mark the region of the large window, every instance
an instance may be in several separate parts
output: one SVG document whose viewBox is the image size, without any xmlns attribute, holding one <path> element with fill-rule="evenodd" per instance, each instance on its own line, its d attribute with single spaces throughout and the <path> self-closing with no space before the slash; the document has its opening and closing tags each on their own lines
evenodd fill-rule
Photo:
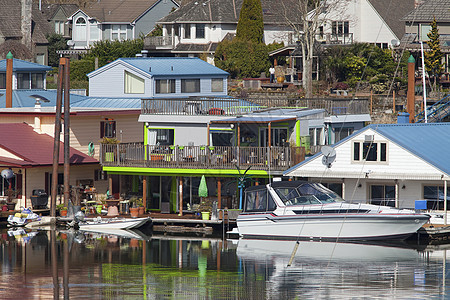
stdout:
<svg viewBox="0 0 450 300">
<path fill-rule="evenodd" d="M 288 129 L 286 128 L 271 128 L 271 138 L 270 136 L 271 141 L 270 145 L 273 146 L 284 146 L 286 141 L 288 141 L 287 136 L 288 138 Z M 269 132 L 268 128 L 261 128 L 260 131 L 260 145 L 261 147 L 265 147 L 269 146 Z"/>
<path fill-rule="evenodd" d="M 164 145 L 169 146 L 174 144 L 174 129 L 148 129 L 148 145 Z"/>
<path fill-rule="evenodd" d="M 349 21 L 333 21 L 332 24 L 332 35 L 334 36 L 341 37 L 348 34 L 349 32 Z"/>
<path fill-rule="evenodd" d="M 352 134 L 353 132 L 353 128 L 335 128 L 335 143 L 336 143 L 348 136 Z"/>
<path fill-rule="evenodd" d="M 30 89 L 30 73 L 17 73 L 17 89 Z"/>
<path fill-rule="evenodd" d="M 54 24 L 55 24 L 55 33 L 59 34 L 64 35 L 65 31 L 64 33 L 64 21 L 58 21 L 56 20 Z"/>
<path fill-rule="evenodd" d="M 190 39 L 191 37 L 191 25 L 189 24 L 185 24 L 184 27 L 184 38 L 186 39 Z"/>
<path fill-rule="evenodd" d="M 181 92 L 184 93 L 199 93 L 200 91 L 200 79 L 182 79 L 181 82 Z"/>
<path fill-rule="evenodd" d="M 6 73 L 0 73 L 0 89 L 6 89 Z"/>
<path fill-rule="evenodd" d="M 123 41 L 127 39 L 127 25 L 112 25 L 111 36 L 111 40 L 116 40 Z"/>
<path fill-rule="evenodd" d="M 395 186 L 393 185 L 371 185 L 370 188 L 370 199 L 371 204 L 382 205 L 390 206 L 395 207 Z"/>
<path fill-rule="evenodd" d="M 161 80 L 156 80 L 156 94 L 160 94 L 175 93 L 175 80 L 173 79 L 163 79 Z"/>
<path fill-rule="evenodd" d="M 423 198 L 427 200 L 427 208 L 430 209 L 443 209 L 444 205 L 444 188 L 443 186 L 433 185 L 423 186 Z M 447 190 L 447 201 L 450 200 L 450 187 L 448 187 Z"/>
<path fill-rule="evenodd" d="M 221 78 L 216 78 L 211 80 L 211 91 L 214 92 L 223 92 L 223 79 Z"/>
<path fill-rule="evenodd" d="M 86 31 L 87 29 L 86 24 L 86 20 L 82 17 L 80 17 L 76 20 L 75 25 L 75 32 L 74 39 L 78 41 L 85 41 L 87 37 L 86 36 Z"/>
<path fill-rule="evenodd" d="M 44 77 L 42 73 L 31 73 L 31 88 L 34 89 L 43 89 L 44 87 Z"/>
<path fill-rule="evenodd" d="M 145 91 L 145 80 L 132 73 L 125 71 L 125 91 L 123 91 L 127 94 L 143 94 Z"/>
<path fill-rule="evenodd" d="M 205 24 L 196 24 L 196 38 L 199 39 L 204 39 L 205 37 Z"/>
<path fill-rule="evenodd" d="M 229 130 L 212 130 L 210 131 L 211 135 L 212 145 L 215 146 L 232 146 L 234 145 L 233 140 L 234 134 L 233 136 L 233 131 Z"/>
<path fill-rule="evenodd" d="M 113 120 L 106 120 L 100 122 L 100 138 L 106 137 L 107 138 L 112 138 L 116 137 L 116 122 Z"/>
<path fill-rule="evenodd" d="M 367 141 L 365 142 L 354 142 L 353 147 L 353 161 L 362 161 L 383 162 L 387 162 L 387 144 L 385 143 Z"/>
</svg>

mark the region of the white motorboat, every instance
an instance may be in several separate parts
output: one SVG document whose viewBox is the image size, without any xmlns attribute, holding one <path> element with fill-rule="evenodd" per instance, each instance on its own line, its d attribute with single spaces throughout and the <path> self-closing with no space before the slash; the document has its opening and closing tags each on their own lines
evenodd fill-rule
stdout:
<svg viewBox="0 0 450 300">
<path fill-rule="evenodd" d="M 92 219 L 79 222 L 78 225 L 80 230 L 88 231 L 94 231 L 98 232 L 100 230 L 125 229 L 129 229 L 138 228 L 142 226 L 152 220 L 148 217 L 142 218 L 104 218 L 99 217 Z"/>
<path fill-rule="evenodd" d="M 410 210 L 376 205 L 347 203 L 336 194 L 318 183 L 299 181 L 281 181 L 262 186 L 254 186 L 246 189 L 243 208 L 243 212 L 237 218 L 238 233 L 241 237 L 295 239 L 335 239 L 360 240 L 398 238 L 405 238 L 414 233 L 430 219 L 429 215 L 420 213 Z"/>
<path fill-rule="evenodd" d="M 32 212 L 31 208 L 24 208 L 22 207 L 20 212 L 18 212 L 12 215 L 9 215 L 7 221 L 10 226 L 17 227 L 25 226 L 30 223 L 40 221 L 41 217 L 37 214 Z"/>
</svg>

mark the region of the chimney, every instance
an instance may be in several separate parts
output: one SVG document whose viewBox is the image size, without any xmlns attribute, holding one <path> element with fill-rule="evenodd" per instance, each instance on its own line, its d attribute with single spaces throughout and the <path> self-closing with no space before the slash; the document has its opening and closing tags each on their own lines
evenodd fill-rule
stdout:
<svg viewBox="0 0 450 300">
<path fill-rule="evenodd" d="M 11 52 L 9 52 L 6 57 L 6 100 L 5 107 L 8 108 L 12 108 L 12 95 L 13 75 L 13 56 Z"/>
<path fill-rule="evenodd" d="M 31 49 L 31 42 L 32 20 L 32 0 L 21 0 L 21 24 L 22 42 L 27 48 Z"/>
</svg>

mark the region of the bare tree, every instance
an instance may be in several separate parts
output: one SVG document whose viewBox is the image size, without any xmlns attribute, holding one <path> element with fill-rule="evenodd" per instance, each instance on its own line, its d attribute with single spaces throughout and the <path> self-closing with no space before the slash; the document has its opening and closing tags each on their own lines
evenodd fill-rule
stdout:
<svg viewBox="0 0 450 300">
<path fill-rule="evenodd" d="M 302 84 L 306 94 L 306 98 L 311 98 L 313 89 L 312 82 L 313 60 L 315 47 L 317 43 L 316 38 L 320 28 L 328 21 L 330 16 L 343 20 L 346 15 L 345 11 L 350 0 L 279 0 L 280 13 L 286 24 L 293 30 L 295 35 L 297 36 L 302 55 L 303 71 Z"/>
</svg>

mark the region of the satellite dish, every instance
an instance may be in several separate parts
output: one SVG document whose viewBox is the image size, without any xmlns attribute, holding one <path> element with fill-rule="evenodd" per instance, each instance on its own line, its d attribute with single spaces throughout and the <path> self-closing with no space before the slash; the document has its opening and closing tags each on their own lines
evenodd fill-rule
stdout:
<svg viewBox="0 0 450 300">
<path fill-rule="evenodd" d="M 9 179 L 13 177 L 14 175 L 13 171 L 10 169 L 5 169 L 1 171 L 1 177 L 5 179 Z"/>
<path fill-rule="evenodd" d="M 400 46 L 400 41 L 396 39 L 392 39 L 394 40 L 391 40 L 391 44 L 393 47 L 397 47 Z"/>
<path fill-rule="evenodd" d="M 332 163 L 333 163 L 336 158 L 336 153 L 335 149 L 329 146 L 324 146 L 321 148 L 321 152 L 323 155 L 322 160 L 322 164 L 330 168 Z"/>
</svg>

